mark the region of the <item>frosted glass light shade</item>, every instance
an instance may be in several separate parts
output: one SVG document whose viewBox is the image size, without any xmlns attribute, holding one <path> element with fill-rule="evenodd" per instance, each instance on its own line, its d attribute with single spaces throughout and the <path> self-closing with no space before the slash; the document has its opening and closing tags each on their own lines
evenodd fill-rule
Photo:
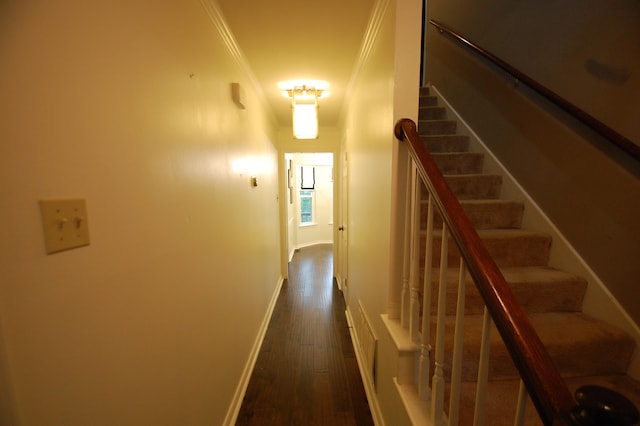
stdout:
<svg viewBox="0 0 640 426">
<path fill-rule="evenodd" d="M 318 136 L 318 125 L 317 104 L 313 98 L 313 101 L 308 103 L 306 102 L 295 102 L 293 106 L 293 134 L 296 139 L 316 139 Z"/>
</svg>

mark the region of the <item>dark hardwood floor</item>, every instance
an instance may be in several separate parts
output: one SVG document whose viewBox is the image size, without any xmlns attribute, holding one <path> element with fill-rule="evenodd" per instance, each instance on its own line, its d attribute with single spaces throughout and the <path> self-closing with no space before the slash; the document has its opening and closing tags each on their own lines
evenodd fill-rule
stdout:
<svg viewBox="0 0 640 426">
<path fill-rule="evenodd" d="M 350 337 L 345 314 L 345 302 L 333 279 L 332 246 L 326 244 L 303 248 L 296 252 L 289 266 L 289 279 L 284 282 L 279 296 L 237 420 L 236 425 L 374 425 L 370 412 Z"/>
</svg>

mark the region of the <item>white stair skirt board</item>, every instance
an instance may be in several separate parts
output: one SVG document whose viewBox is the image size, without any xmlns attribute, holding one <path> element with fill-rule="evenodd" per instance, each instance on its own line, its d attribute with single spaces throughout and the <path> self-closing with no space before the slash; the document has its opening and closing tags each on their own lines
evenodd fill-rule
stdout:
<svg viewBox="0 0 640 426">
<path fill-rule="evenodd" d="M 372 379 L 373 376 L 369 372 L 369 362 L 367 356 L 363 350 L 356 330 L 362 325 L 358 325 L 359 319 L 355 321 L 348 306 L 345 313 L 349 327 L 350 334 L 360 372 L 367 397 L 372 417 L 375 425 L 380 426 L 385 425 L 381 410 L 376 395 L 375 384 Z M 373 341 L 373 347 L 377 348 L 377 341 L 371 327 L 367 325 L 370 331 L 371 337 Z M 373 353 L 373 368 L 375 368 L 375 357 L 376 349 L 368 354 Z M 358 302 L 360 312 L 362 309 L 361 304 Z M 370 341 L 369 346 L 371 349 L 371 341 Z M 362 315 L 359 312 L 358 316 Z M 369 321 L 365 319 L 366 323 Z"/>
</svg>

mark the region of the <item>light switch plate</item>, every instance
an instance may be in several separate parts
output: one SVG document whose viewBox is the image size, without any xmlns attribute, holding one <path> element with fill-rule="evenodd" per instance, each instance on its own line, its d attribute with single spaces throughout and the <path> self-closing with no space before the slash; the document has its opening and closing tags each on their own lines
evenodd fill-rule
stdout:
<svg viewBox="0 0 640 426">
<path fill-rule="evenodd" d="M 61 251 L 83 246 L 89 245 L 89 233 L 88 218 L 86 204 L 86 200 L 82 199 L 43 199 L 39 201 L 43 225 L 45 244 L 47 255 Z"/>
</svg>

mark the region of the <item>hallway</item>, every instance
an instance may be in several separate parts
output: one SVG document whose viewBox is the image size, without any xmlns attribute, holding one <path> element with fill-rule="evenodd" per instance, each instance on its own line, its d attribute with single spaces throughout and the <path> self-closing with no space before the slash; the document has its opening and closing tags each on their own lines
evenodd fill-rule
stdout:
<svg viewBox="0 0 640 426">
<path fill-rule="evenodd" d="M 344 300 L 333 279 L 332 245 L 323 244 L 303 248 L 296 252 L 289 266 L 289 280 L 284 282 L 277 302 L 238 417 L 236 425 L 369 425 L 373 424 L 346 321 Z"/>
</svg>

